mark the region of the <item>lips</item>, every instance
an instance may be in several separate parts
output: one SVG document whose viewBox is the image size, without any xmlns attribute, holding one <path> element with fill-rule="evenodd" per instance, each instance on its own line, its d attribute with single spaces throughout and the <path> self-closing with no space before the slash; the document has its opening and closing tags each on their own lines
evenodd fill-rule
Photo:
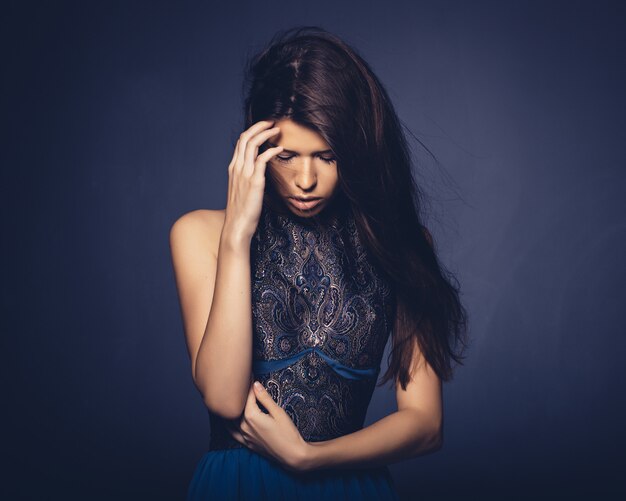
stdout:
<svg viewBox="0 0 626 501">
<path fill-rule="evenodd" d="M 321 198 L 312 199 L 307 201 L 294 198 L 289 198 L 290 203 L 299 209 L 304 210 L 309 210 L 315 207 L 321 202 Z"/>
</svg>

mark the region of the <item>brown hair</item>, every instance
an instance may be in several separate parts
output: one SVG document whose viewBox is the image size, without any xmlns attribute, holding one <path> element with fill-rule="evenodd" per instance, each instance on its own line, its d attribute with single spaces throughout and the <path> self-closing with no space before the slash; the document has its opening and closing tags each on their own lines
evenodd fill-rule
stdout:
<svg viewBox="0 0 626 501">
<path fill-rule="evenodd" d="M 397 304 L 388 369 L 379 385 L 393 377 L 405 390 L 409 380 L 414 340 L 418 343 L 421 353 L 443 381 L 452 379 L 452 361 L 462 363 L 462 352 L 466 344 L 467 314 L 460 301 L 458 281 L 439 261 L 432 237 L 421 221 L 422 194 L 412 175 L 412 162 L 403 129 L 385 89 L 360 55 L 340 38 L 319 27 L 297 27 L 276 34 L 269 44 L 248 62 L 245 86 L 244 116 L 246 129 L 259 120 L 288 118 L 319 133 L 331 147 L 336 158 L 340 188 L 350 204 L 359 230 L 370 253 L 392 282 Z"/>
</svg>

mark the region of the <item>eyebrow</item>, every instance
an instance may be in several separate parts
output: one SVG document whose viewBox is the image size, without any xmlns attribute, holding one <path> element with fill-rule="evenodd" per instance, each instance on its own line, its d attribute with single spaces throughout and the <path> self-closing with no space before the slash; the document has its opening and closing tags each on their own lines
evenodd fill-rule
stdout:
<svg viewBox="0 0 626 501">
<path fill-rule="evenodd" d="M 332 153 L 332 149 L 327 149 L 325 150 L 313 151 L 312 154 L 319 154 Z M 300 154 L 296 151 L 287 149 L 283 149 L 282 152 L 296 154 Z M 268 141 L 269 146 L 272 147 L 278 146 L 276 144 L 270 141 Z"/>
</svg>

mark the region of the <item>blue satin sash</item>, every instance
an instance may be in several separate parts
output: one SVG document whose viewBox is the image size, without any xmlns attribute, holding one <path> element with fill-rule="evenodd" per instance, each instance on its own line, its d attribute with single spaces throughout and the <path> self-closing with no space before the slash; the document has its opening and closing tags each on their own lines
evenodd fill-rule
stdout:
<svg viewBox="0 0 626 501">
<path fill-rule="evenodd" d="M 328 363 L 335 372 L 348 379 L 358 380 L 376 377 L 380 371 L 380 367 L 375 367 L 364 369 L 358 369 L 347 366 L 333 359 L 324 353 L 318 347 L 311 347 L 302 351 L 291 357 L 283 359 L 266 361 L 264 360 L 254 360 L 252 367 L 254 374 L 265 374 L 282 369 L 294 363 L 306 354 L 314 351 Z"/>
</svg>

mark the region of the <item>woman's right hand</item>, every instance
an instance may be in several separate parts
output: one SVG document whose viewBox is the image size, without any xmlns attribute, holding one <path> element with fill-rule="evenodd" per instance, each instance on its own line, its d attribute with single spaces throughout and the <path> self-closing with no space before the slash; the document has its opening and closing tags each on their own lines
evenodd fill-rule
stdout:
<svg viewBox="0 0 626 501">
<path fill-rule="evenodd" d="M 282 146 L 270 148 L 257 156 L 259 147 L 272 136 L 280 131 L 279 127 L 268 128 L 276 122 L 272 121 L 259 121 L 241 133 L 228 169 L 229 177 L 228 192 L 224 227 L 235 233 L 241 239 L 251 239 L 258 225 L 262 207 L 266 179 L 265 174 L 267 162 L 275 155 L 282 151 Z"/>
</svg>

